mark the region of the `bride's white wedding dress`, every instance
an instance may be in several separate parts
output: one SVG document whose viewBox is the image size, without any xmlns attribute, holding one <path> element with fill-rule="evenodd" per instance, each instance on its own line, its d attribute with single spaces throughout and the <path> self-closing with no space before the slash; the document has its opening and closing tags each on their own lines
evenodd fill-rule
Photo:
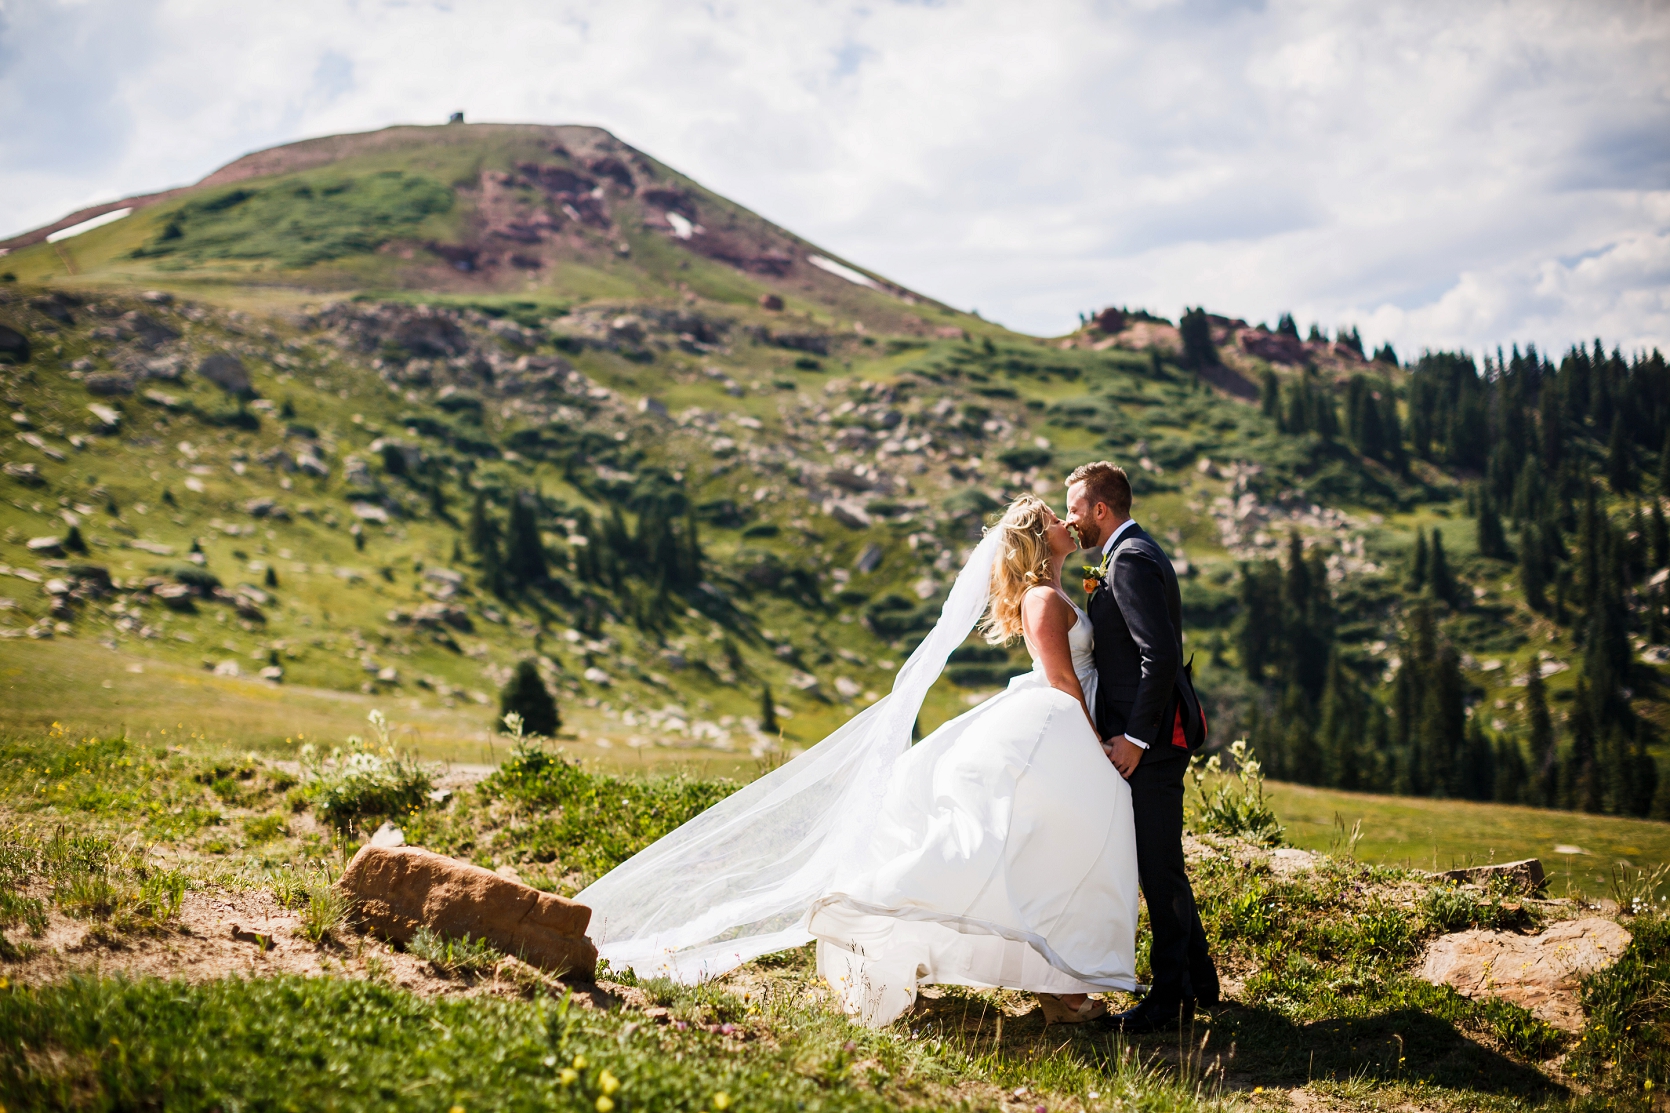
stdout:
<svg viewBox="0 0 1670 1113">
<path fill-rule="evenodd" d="M 1129 786 L 1108 761 L 1078 702 L 1048 685 L 1036 656 L 1033 669 L 1011 681 L 1007 690 L 940 728 L 896 761 L 868 846 L 811 909 L 806 928 L 818 941 L 818 966 L 849 1012 L 872 1024 L 886 1023 L 913 1004 L 919 984 L 942 983 L 1063 993 L 1133 988 L 1138 882 Z M 1075 606 L 1078 617 L 1069 634 L 1074 669 L 1092 705 L 1096 686 L 1090 619 Z"/>
<path fill-rule="evenodd" d="M 931 981 L 1060 992 L 1133 987 L 1138 885 L 1129 787 L 1106 759 L 1075 700 L 1047 686 L 1039 667 L 912 747 L 910 735 L 924 697 L 985 610 L 999 538 L 994 531 L 973 550 L 949 593 L 939 621 L 900 669 L 891 692 L 808 750 L 733 794 L 612 870 L 575 897 L 592 908 L 591 936 L 611 968 L 690 983 L 716 977 L 755 957 L 819 940 L 819 961 L 849 1009 L 870 1024 L 886 1023 L 911 1003 L 919 984 Z M 1093 700 L 1090 624 L 1081 611 L 1070 636 L 1075 671 Z"/>
</svg>

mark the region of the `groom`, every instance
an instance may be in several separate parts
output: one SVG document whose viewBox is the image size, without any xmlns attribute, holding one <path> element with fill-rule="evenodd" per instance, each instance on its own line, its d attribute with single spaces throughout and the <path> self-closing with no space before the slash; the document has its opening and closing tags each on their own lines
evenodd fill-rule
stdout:
<svg viewBox="0 0 1670 1113">
<path fill-rule="evenodd" d="M 1184 779 L 1189 756 L 1179 711 L 1179 683 L 1183 683 L 1181 599 L 1175 570 L 1160 546 L 1130 517 L 1132 495 L 1126 471 L 1101 460 L 1078 467 L 1067 479 L 1068 522 L 1085 548 L 1097 549 L 1105 572 L 1086 606 L 1094 631 L 1094 661 L 1099 675 L 1094 716 L 1108 758 L 1130 783 L 1140 884 L 1150 915 L 1152 988 L 1136 1007 L 1113 1018 L 1126 1033 L 1168 1029 L 1191 1019 L 1196 1005 L 1217 1005 L 1220 987 L 1186 871 L 1182 846 Z"/>
</svg>

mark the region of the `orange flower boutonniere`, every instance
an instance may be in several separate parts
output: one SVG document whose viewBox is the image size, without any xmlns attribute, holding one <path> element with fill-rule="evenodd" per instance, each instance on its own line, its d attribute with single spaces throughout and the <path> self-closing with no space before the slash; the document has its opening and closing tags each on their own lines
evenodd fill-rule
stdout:
<svg viewBox="0 0 1670 1113">
<path fill-rule="evenodd" d="M 1082 585 L 1086 596 L 1092 595 L 1106 581 L 1111 554 L 1104 556 L 1099 565 L 1083 565 L 1083 580 Z"/>
</svg>

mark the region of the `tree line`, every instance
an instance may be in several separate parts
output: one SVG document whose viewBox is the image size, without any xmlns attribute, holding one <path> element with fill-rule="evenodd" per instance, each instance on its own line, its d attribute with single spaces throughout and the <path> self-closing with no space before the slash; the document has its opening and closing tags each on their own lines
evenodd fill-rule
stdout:
<svg viewBox="0 0 1670 1113">
<path fill-rule="evenodd" d="M 1252 562 L 1241 568 L 1238 646 L 1242 670 L 1263 694 L 1248 731 L 1274 776 L 1350 789 L 1523 803 L 1617 814 L 1670 816 L 1670 789 L 1660 793 L 1654 728 L 1633 709 L 1634 698 L 1656 686 L 1656 674 L 1636 660 L 1632 641 L 1664 641 L 1670 537 L 1662 500 L 1670 495 L 1670 371 L 1658 351 L 1628 359 L 1598 343 L 1570 348 L 1557 365 L 1531 347 L 1477 362 L 1461 353 L 1426 352 L 1409 369 L 1401 413 L 1390 377 L 1356 376 L 1345 385 L 1343 421 L 1335 393 L 1310 372 L 1283 383 L 1265 378 L 1263 409 L 1284 431 L 1348 440 L 1360 454 L 1406 474 L 1416 459 L 1470 474 L 1467 503 L 1478 555 L 1460 570 L 1438 530 L 1420 530 L 1405 565 L 1390 573 L 1400 630 L 1387 662 L 1354 652 L 1337 637 L 1340 601 L 1327 579 L 1324 554 L 1291 536 L 1284 560 Z M 1537 656 L 1513 678 L 1518 726 L 1495 731 L 1488 724 L 1495 717 L 1467 680 L 1450 621 L 1476 607 L 1467 573 L 1499 573 L 1513 569 L 1525 604 L 1566 636 L 1577 650 L 1568 663 Z M 1558 689 L 1560 714 L 1551 713 L 1548 678 L 1564 664 L 1576 669 L 1573 685 Z"/>
</svg>

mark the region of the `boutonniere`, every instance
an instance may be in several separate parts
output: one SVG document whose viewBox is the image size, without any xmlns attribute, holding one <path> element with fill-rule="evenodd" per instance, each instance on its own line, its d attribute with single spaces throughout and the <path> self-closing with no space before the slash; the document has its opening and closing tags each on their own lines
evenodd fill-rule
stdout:
<svg viewBox="0 0 1670 1113">
<path fill-rule="evenodd" d="M 1099 564 L 1083 566 L 1083 590 L 1087 596 L 1091 595 L 1106 581 L 1111 555 L 1106 553 Z"/>
</svg>

